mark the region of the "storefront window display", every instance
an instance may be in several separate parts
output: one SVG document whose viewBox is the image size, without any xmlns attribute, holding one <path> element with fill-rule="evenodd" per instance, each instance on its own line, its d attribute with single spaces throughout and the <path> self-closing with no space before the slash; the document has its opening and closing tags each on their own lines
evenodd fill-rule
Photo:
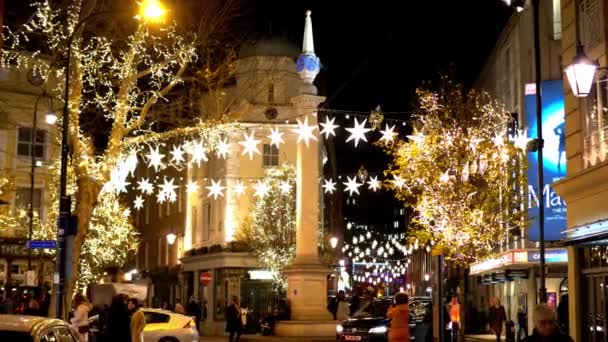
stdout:
<svg viewBox="0 0 608 342">
<path fill-rule="evenodd" d="M 606 332 L 608 328 L 607 316 L 608 308 L 607 298 L 608 294 L 608 272 L 605 267 L 608 267 L 608 246 L 598 245 L 594 246 L 581 248 L 582 258 L 582 269 L 581 286 L 583 290 L 581 292 L 581 298 L 584 323 L 582 328 L 583 340 L 588 341 L 605 341 L 607 337 Z"/>
</svg>

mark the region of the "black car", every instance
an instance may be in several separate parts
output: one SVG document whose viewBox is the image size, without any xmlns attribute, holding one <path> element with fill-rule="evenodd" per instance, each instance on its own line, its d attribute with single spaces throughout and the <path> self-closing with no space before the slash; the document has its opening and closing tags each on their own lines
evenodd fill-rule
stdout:
<svg viewBox="0 0 608 342">
<path fill-rule="evenodd" d="M 386 313 L 393 302 L 391 298 L 383 298 L 363 303 L 358 311 L 347 320 L 338 325 L 336 338 L 337 342 L 350 341 L 373 342 L 381 342 L 388 341 L 388 332 L 390 328 L 390 320 L 386 318 Z M 414 297 L 409 300 L 410 314 L 410 339 L 416 341 L 432 341 L 432 303 L 430 297 Z"/>
</svg>

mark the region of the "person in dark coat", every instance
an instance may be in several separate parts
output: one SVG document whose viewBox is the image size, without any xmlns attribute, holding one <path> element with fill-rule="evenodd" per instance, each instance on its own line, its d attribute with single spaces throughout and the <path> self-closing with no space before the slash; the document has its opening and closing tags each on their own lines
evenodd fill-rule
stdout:
<svg viewBox="0 0 608 342">
<path fill-rule="evenodd" d="M 229 335 L 229 342 L 238 342 L 242 333 L 242 323 L 240 310 L 238 297 L 232 296 L 230 305 L 226 308 L 225 313 L 226 327 L 226 331 Z"/>
<path fill-rule="evenodd" d="M 357 290 L 355 290 L 352 294 L 351 298 L 350 307 L 350 314 L 351 316 L 355 314 L 359 308 L 361 304 L 361 300 L 359 296 L 359 294 Z"/>
<path fill-rule="evenodd" d="M 534 316 L 535 326 L 532 334 L 525 339 L 524 342 L 573 342 L 572 338 L 567 335 L 562 333 L 557 325 L 555 312 L 550 307 L 545 304 L 539 304 L 534 311 Z"/>
<path fill-rule="evenodd" d="M 186 308 L 187 315 L 195 317 L 195 321 L 197 329 L 200 333 L 200 325 L 202 317 L 202 311 L 201 307 L 198 302 L 194 296 L 191 296 L 189 302 Z"/>
<path fill-rule="evenodd" d="M 115 342 L 131 342 L 130 327 L 130 318 L 127 306 L 127 302 L 128 298 L 124 295 L 121 294 L 114 297 L 111 305 L 108 311 L 107 324 L 107 331 L 108 341 Z"/>
<path fill-rule="evenodd" d="M 506 320 L 506 313 L 504 308 L 501 304 L 500 300 L 497 298 L 493 298 L 491 305 L 489 314 L 490 318 L 490 327 L 494 333 L 496 337 L 496 341 L 499 342 L 501 341 L 502 328 Z"/>
</svg>

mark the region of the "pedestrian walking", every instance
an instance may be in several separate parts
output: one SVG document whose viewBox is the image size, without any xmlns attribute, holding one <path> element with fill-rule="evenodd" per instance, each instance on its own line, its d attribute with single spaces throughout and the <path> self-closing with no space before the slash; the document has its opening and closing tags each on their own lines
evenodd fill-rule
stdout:
<svg viewBox="0 0 608 342">
<path fill-rule="evenodd" d="M 76 333 L 76 336 L 79 342 L 87 342 L 88 340 L 89 323 L 88 320 L 88 313 L 90 310 L 90 306 L 87 299 L 81 294 L 79 293 L 75 295 L 73 306 L 74 312 L 70 322 L 72 327 Z"/>
<path fill-rule="evenodd" d="M 144 313 L 140 310 L 138 300 L 135 298 L 130 298 L 128 302 L 128 308 L 130 316 L 130 326 L 131 342 L 143 342 L 144 338 L 143 334 L 146 323 Z"/>
<path fill-rule="evenodd" d="M 327 305 L 327 310 L 332 314 L 333 318 L 333 320 L 337 320 L 338 299 L 338 296 L 331 298 L 330 299 Z"/>
<path fill-rule="evenodd" d="M 108 337 L 108 341 L 115 342 L 131 342 L 130 329 L 130 320 L 127 305 L 128 298 L 124 295 L 120 294 L 114 297 L 108 313 L 107 325 Z"/>
<path fill-rule="evenodd" d="M 545 304 L 539 304 L 534 311 L 534 318 L 535 326 L 531 335 L 526 338 L 523 342 L 542 342 L 546 341 L 557 342 L 571 342 L 573 341 L 571 337 L 561 332 L 557 324 L 555 312 L 550 307 Z"/>
<path fill-rule="evenodd" d="M 356 290 L 352 292 L 350 304 L 350 314 L 351 316 L 355 314 L 359 308 L 361 304 L 361 300 L 359 296 L 359 294 L 357 290 Z"/>
<path fill-rule="evenodd" d="M 195 323 L 198 331 L 200 332 L 200 324 L 202 316 L 202 311 L 201 306 L 200 306 L 196 297 L 192 296 L 191 295 L 186 311 L 189 316 L 191 316 L 195 317 Z"/>
<path fill-rule="evenodd" d="M 460 314 L 461 308 L 456 294 L 454 294 L 449 305 L 449 312 L 451 329 L 451 342 L 458 342 L 458 337 L 460 325 Z"/>
<path fill-rule="evenodd" d="M 226 331 L 229 335 L 229 342 L 239 342 L 242 331 L 242 323 L 239 305 L 238 297 L 232 296 L 230 305 L 226 308 L 225 313 L 226 327 Z"/>
<path fill-rule="evenodd" d="M 241 303 L 240 308 L 240 312 L 242 324 L 242 333 L 245 334 L 247 333 L 247 315 L 249 314 L 249 310 L 246 304 L 245 303 Z"/>
<path fill-rule="evenodd" d="M 518 308 L 517 317 L 518 328 L 517 335 L 517 341 L 521 341 L 528 337 L 528 320 L 527 313 L 523 306 L 523 305 Z"/>
<path fill-rule="evenodd" d="M 338 294 L 337 300 L 336 319 L 340 321 L 342 321 L 348 319 L 349 313 L 349 307 L 347 301 L 346 303 L 346 299 L 345 292 L 341 289 Z"/>
<path fill-rule="evenodd" d="M 388 342 L 395 342 L 410 341 L 409 326 L 409 307 L 408 302 L 409 300 L 407 295 L 403 293 L 398 293 L 395 297 L 395 303 L 389 309 L 387 313 L 387 318 L 391 319 L 391 326 L 389 331 Z"/>
<path fill-rule="evenodd" d="M 501 304 L 501 300 L 495 297 L 492 300 L 490 304 L 489 317 L 490 315 L 490 326 L 491 330 L 495 333 L 497 342 L 501 342 L 501 337 L 503 325 L 506 320 L 506 313 L 504 308 Z"/>
</svg>

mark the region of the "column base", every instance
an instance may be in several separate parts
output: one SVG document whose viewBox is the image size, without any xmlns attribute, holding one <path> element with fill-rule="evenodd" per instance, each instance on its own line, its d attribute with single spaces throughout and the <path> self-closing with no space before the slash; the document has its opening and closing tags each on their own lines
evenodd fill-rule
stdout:
<svg viewBox="0 0 608 342">
<path fill-rule="evenodd" d="M 275 330 L 275 336 L 279 337 L 294 338 L 299 338 L 303 341 L 310 341 L 314 339 L 324 340 L 326 339 L 331 340 L 335 340 L 336 332 L 336 327 L 339 322 L 337 321 L 295 321 L 281 321 L 276 323 Z"/>
<path fill-rule="evenodd" d="M 331 315 L 327 309 L 327 275 L 331 273 L 329 269 L 321 264 L 317 258 L 296 258 L 295 262 L 285 271 L 287 277 L 288 287 L 288 297 L 291 308 L 291 321 L 331 321 Z"/>
</svg>

